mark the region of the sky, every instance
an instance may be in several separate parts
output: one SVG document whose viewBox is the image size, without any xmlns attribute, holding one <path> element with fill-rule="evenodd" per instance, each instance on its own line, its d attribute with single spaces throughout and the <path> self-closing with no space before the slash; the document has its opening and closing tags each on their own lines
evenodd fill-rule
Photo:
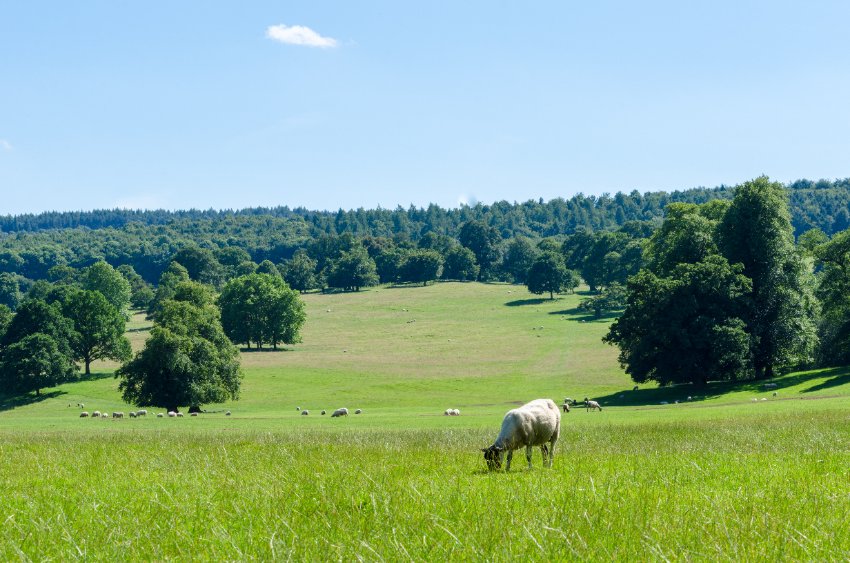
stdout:
<svg viewBox="0 0 850 563">
<path fill-rule="evenodd" d="M 850 177 L 850 1 L 662 1 L 624 2 L 376 1 L 33 1 L 0 0 L 0 214 L 113 208 L 220 209 L 286 205 L 317 210 L 486 203 L 609 193 L 734 185 L 764 174 L 778 181 Z"/>
</svg>

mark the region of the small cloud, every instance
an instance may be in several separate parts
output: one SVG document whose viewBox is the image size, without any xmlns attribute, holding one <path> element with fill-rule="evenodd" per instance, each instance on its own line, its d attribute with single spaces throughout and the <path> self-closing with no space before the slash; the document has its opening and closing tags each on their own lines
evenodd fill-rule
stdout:
<svg viewBox="0 0 850 563">
<path fill-rule="evenodd" d="M 286 44 L 325 48 L 332 48 L 338 45 L 337 40 L 329 37 L 323 37 L 308 27 L 299 25 L 289 26 L 282 24 L 267 27 L 266 36 L 267 38 Z"/>
<path fill-rule="evenodd" d="M 458 206 L 464 206 L 475 207 L 478 203 L 477 198 L 473 195 L 461 194 L 458 198 Z"/>
<path fill-rule="evenodd" d="M 12 145 L 8 140 L 4 139 L 0 139 L 0 149 L 7 151 L 9 151 L 13 150 L 13 146 Z"/>
</svg>

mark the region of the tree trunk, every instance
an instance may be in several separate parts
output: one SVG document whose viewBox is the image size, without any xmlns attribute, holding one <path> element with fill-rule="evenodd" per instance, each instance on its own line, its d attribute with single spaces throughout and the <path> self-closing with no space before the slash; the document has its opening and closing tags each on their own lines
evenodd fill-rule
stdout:
<svg viewBox="0 0 850 563">
<path fill-rule="evenodd" d="M 86 375 L 90 375 L 90 365 L 91 359 L 89 358 L 85 358 L 85 373 Z"/>
<path fill-rule="evenodd" d="M 554 295 L 553 291 L 550 290 L 550 300 L 553 300 L 554 299 Z"/>
</svg>

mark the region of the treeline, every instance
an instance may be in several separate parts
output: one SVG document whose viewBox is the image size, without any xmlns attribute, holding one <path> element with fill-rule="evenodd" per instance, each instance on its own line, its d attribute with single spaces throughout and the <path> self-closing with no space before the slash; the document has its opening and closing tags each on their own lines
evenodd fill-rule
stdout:
<svg viewBox="0 0 850 563">
<path fill-rule="evenodd" d="M 462 224 L 472 220 L 481 221 L 495 228 L 504 239 L 520 235 L 534 238 L 567 235 L 581 228 L 592 230 L 612 230 L 628 221 L 661 219 L 666 205 L 676 202 L 701 204 L 713 199 L 731 199 L 734 187 L 720 186 L 713 188 L 698 188 L 669 192 L 655 192 L 592 196 L 578 194 L 568 199 L 557 198 L 546 202 L 540 200 L 521 203 L 503 201 L 447 210 L 431 203 L 427 208 L 366 209 L 327 211 L 314 211 L 284 206 L 235 210 L 187 210 L 177 211 L 155 210 L 147 211 L 122 209 L 13 215 L 0 216 L 0 231 L 8 233 L 84 228 L 93 230 L 109 228 L 123 229 L 134 223 L 148 227 L 168 225 L 179 232 L 188 224 L 229 222 L 252 224 L 251 218 L 268 218 L 273 225 L 292 220 L 305 229 L 307 236 L 350 233 L 361 236 L 403 236 L 416 241 L 427 232 L 455 235 Z M 790 194 L 792 224 L 797 235 L 816 227 L 830 234 L 850 227 L 850 178 L 837 180 L 799 180 L 786 186 Z"/>
</svg>

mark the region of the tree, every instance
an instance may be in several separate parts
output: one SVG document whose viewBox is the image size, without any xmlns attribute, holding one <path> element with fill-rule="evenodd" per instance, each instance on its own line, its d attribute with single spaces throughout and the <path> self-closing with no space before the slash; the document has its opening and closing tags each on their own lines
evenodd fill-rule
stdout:
<svg viewBox="0 0 850 563">
<path fill-rule="evenodd" d="M 6 332 L 8 328 L 11 323 L 12 317 L 12 312 L 10 308 L 6 305 L 0 304 L 0 342 L 2 342 L 4 338 Z"/>
<path fill-rule="evenodd" d="M 508 243 L 502 262 L 502 268 L 510 277 L 514 283 L 521 284 L 525 284 L 527 274 L 537 254 L 537 252 L 527 237 L 517 236 Z"/>
<path fill-rule="evenodd" d="M 51 336 L 41 333 L 32 333 L 4 347 L 0 355 L 0 384 L 7 393 L 27 393 L 35 390 L 36 396 L 40 395 L 40 389 L 54 386 L 73 379 L 76 373 L 76 367 L 69 357 L 60 351 L 60 347 Z"/>
<path fill-rule="evenodd" d="M 198 307 L 188 302 L 167 300 L 162 304 L 160 316 L 142 350 L 116 372 L 116 378 L 120 378 L 119 388 L 125 401 L 140 406 L 157 406 L 177 411 L 181 405 L 198 408 L 203 404 L 238 399 L 242 376 L 237 350 L 224 334 L 216 307 L 211 305 Z"/>
<path fill-rule="evenodd" d="M 718 227 L 718 246 L 730 263 L 742 263 L 743 274 L 752 280 L 752 289 L 743 319 L 752 338 L 752 355 L 756 378 L 772 378 L 775 366 L 805 363 L 811 358 L 816 342 L 814 300 L 804 264 L 799 254 L 795 251 L 793 234 L 786 194 L 782 185 L 763 176 L 737 187 L 734 198 Z"/>
<path fill-rule="evenodd" d="M 497 230 L 480 221 L 467 221 L 461 228 L 458 239 L 462 245 L 472 251 L 480 268 L 478 280 L 489 279 L 492 273 L 493 266 L 499 258 L 499 245 L 501 238 Z"/>
<path fill-rule="evenodd" d="M 137 309 L 146 309 L 154 299 L 155 294 L 150 284 L 145 281 L 135 270 L 131 265 L 124 264 L 117 267 L 116 269 L 129 282 L 131 291 L 130 304 Z"/>
<path fill-rule="evenodd" d="M 190 278 L 195 281 L 216 286 L 221 283 L 223 275 L 222 267 L 211 250 L 193 245 L 181 249 L 173 256 L 172 261 L 176 262 L 185 267 Z"/>
<path fill-rule="evenodd" d="M 581 301 L 579 305 L 579 309 L 586 311 L 592 312 L 596 319 L 602 318 L 603 313 L 617 311 L 625 308 L 628 295 L 624 286 L 616 282 L 609 285 L 599 294 Z"/>
<path fill-rule="evenodd" d="M 378 281 L 375 262 L 368 254 L 364 247 L 356 246 L 352 250 L 342 253 L 338 259 L 332 262 L 330 270 L 328 274 L 327 283 L 331 287 L 357 291 L 362 287 L 376 285 Z"/>
<path fill-rule="evenodd" d="M 256 273 L 264 274 L 268 274 L 280 277 L 281 275 L 278 269 L 272 261 L 268 260 L 264 260 L 257 266 Z"/>
<path fill-rule="evenodd" d="M 62 305 L 62 314 L 73 322 L 74 333 L 70 343 L 75 359 L 84 362 L 85 374 L 90 374 L 90 365 L 92 361 L 106 358 L 124 362 L 133 357 L 130 343 L 124 335 L 126 319 L 100 292 L 84 290 L 74 290 Z"/>
<path fill-rule="evenodd" d="M 282 268 L 282 275 L 287 284 L 293 289 L 302 292 L 317 288 L 318 284 L 316 273 L 317 261 L 311 259 L 305 250 L 298 250 L 290 260 L 286 262 Z"/>
<path fill-rule="evenodd" d="M 188 271 L 180 264 L 176 262 L 171 262 L 168 267 L 161 275 L 159 281 L 155 295 L 150 305 L 149 312 L 153 314 L 160 309 L 162 303 L 173 298 L 178 284 L 190 281 Z"/>
<path fill-rule="evenodd" d="M 626 310 L 611 326 L 603 341 L 620 347 L 619 361 L 635 382 L 655 381 L 662 385 L 677 383 L 705 384 L 708 380 L 727 380 L 739 378 L 749 364 L 750 339 L 740 315 L 751 287 L 751 281 L 744 276 L 740 265 L 730 266 L 723 256 L 713 255 L 698 263 L 682 263 L 675 268 L 670 277 L 660 277 L 645 269 L 629 280 Z"/>
<path fill-rule="evenodd" d="M 443 257 L 437 252 L 432 250 L 422 249 L 409 251 L 401 267 L 400 281 L 417 283 L 421 282 L 424 286 L 429 281 L 435 280 L 440 276 L 443 266 Z"/>
<path fill-rule="evenodd" d="M 34 299 L 28 299 L 21 305 L 11 321 L 0 343 L 0 349 L 23 340 L 28 336 L 39 333 L 49 336 L 55 341 L 58 351 L 72 361 L 73 355 L 71 344 L 75 337 L 73 323 L 62 315 L 59 304 L 49 304 L 45 301 Z"/>
<path fill-rule="evenodd" d="M 568 272 L 561 255 L 550 251 L 543 253 L 535 259 L 527 275 L 527 286 L 529 291 L 535 294 L 550 293 L 550 299 L 554 299 L 554 293 L 562 291 L 568 278 Z"/>
<path fill-rule="evenodd" d="M 110 265 L 104 261 L 99 261 L 84 270 L 83 276 L 84 280 L 83 285 L 84 289 L 100 292 L 120 313 L 126 314 L 130 302 L 131 294 L 130 284 L 121 273 L 117 271 Z"/>
<path fill-rule="evenodd" d="M 246 343 L 250 349 L 252 341 L 260 350 L 265 343 L 270 343 L 276 349 L 278 343 L 294 343 L 300 341 L 300 329 L 306 318 L 303 303 L 296 292 L 288 287 L 280 277 L 267 274 L 252 274 L 229 281 L 223 289 L 218 301 L 221 311 L 222 325 L 226 335 L 235 343 Z"/>
<path fill-rule="evenodd" d="M 476 263 L 474 254 L 468 249 L 462 246 L 455 246 L 447 252 L 442 275 L 443 279 L 467 281 L 477 279 L 479 274 L 479 267 Z"/>
<path fill-rule="evenodd" d="M 12 310 L 16 309 L 21 299 L 21 295 L 19 283 L 17 275 L 5 272 L 1 272 L 0 275 L 0 304 L 7 306 Z"/>
<path fill-rule="evenodd" d="M 817 247 L 817 255 L 821 268 L 817 290 L 817 295 L 822 306 L 822 312 L 819 329 L 820 342 L 819 361 L 820 365 L 841 365 L 850 363 L 850 231 L 845 231 L 835 235 L 832 240 Z"/>
</svg>

